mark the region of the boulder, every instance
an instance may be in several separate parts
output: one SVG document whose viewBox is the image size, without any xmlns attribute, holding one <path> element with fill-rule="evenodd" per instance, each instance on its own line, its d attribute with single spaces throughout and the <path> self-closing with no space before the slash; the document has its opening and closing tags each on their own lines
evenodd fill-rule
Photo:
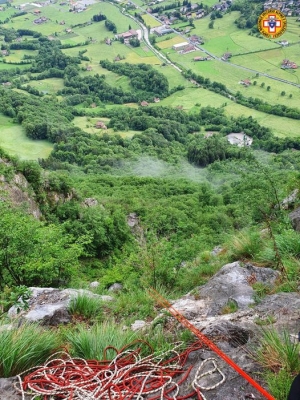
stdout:
<svg viewBox="0 0 300 400">
<path fill-rule="evenodd" d="M 288 209 L 293 207 L 296 202 L 298 197 L 299 191 L 300 190 L 296 189 L 280 203 L 283 209 Z"/>
<path fill-rule="evenodd" d="M 89 287 L 91 288 L 95 288 L 99 287 L 100 283 L 98 281 L 94 281 L 90 283 Z"/>
<path fill-rule="evenodd" d="M 131 328 L 133 331 L 137 331 L 142 329 L 148 324 L 145 321 L 141 320 L 136 320 L 132 325 L 131 323 Z"/>
<path fill-rule="evenodd" d="M 82 205 L 88 207 L 94 207 L 98 205 L 98 203 L 97 199 L 93 198 L 87 198 L 83 201 Z"/>
<path fill-rule="evenodd" d="M 127 223 L 129 227 L 133 228 L 137 225 L 139 224 L 139 219 L 136 213 L 130 213 L 127 217 Z"/>
<path fill-rule="evenodd" d="M 118 292 L 122 290 L 123 289 L 123 285 L 119 283 L 115 283 L 109 287 L 108 290 L 108 291 L 113 292 Z"/>
<path fill-rule="evenodd" d="M 13 318 L 17 317 L 29 322 L 40 322 L 44 325 L 56 326 L 56 325 L 69 323 L 71 320 L 71 316 L 68 311 L 68 309 L 71 299 L 82 294 L 92 297 L 96 297 L 104 301 L 111 301 L 114 299 L 110 296 L 99 296 L 87 290 L 66 289 L 62 290 L 51 288 L 30 288 L 32 292 L 31 296 L 28 302 L 29 306 L 29 310 L 22 311 L 18 314 L 16 306 L 11 307 L 8 312 L 8 317 Z"/>
<path fill-rule="evenodd" d="M 212 278 L 208 283 L 199 289 L 200 298 L 209 299 L 209 306 L 207 310 L 207 315 L 218 315 L 221 311 L 223 307 L 227 305 L 230 300 L 236 303 L 237 307 L 241 309 L 245 308 L 255 303 L 255 292 L 251 285 L 256 282 L 261 282 L 272 286 L 279 277 L 280 273 L 269 268 L 259 268 L 247 263 L 243 268 L 240 262 L 234 262 L 223 266 Z"/>
<path fill-rule="evenodd" d="M 299 207 L 293 211 L 289 215 L 289 217 L 291 221 L 293 227 L 295 231 L 300 231 L 300 207 Z"/>
</svg>

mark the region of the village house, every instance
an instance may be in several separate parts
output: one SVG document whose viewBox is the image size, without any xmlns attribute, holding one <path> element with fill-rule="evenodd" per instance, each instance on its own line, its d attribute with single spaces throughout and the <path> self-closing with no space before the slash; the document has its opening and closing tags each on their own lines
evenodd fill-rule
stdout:
<svg viewBox="0 0 300 400">
<path fill-rule="evenodd" d="M 153 103 L 157 103 L 160 102 L 160 98 L 156 98 L 156 96 L 153 101 L 155 102 Z"/>
<path fill-rule="evenodd" d="M 226 54 L 225 52 L 221 58 L 223 61 L 226 61 L 232 57 L 232 53 L 226 52 Z"/>
<path fill-rule="evenodd" d="M 204 44 L 204 40 L 200 37 L 196 35 L 192 35 L 189 39 L 190 43 L 195 45 L 198 44 L 202 44 L 200 45 Z"/>
<path fill-rule="evenodd" d="M 45 17 L 41 17 L 39 18 L 34 20 L 33 23 L 37 24 L 41 24 L 46 22 L 47 20 L 47 18 Z"/>
<path fill-rule="evenodd" d="M 97 121 L 95 125 L 95 128 L 99 129 L 103 129 L 106 130 L 107 128 L 107 126 L 101 121 Z"/>
<path fill-rule="evenodd" d="M 242 80 L 238 83 L 246 87 L 249 87 L 251 85 L 251 81 L 248 79 L 244 79 L 246 80 Z"/>
<path fill-rule="evenodd" d="M 8 56 L 9 54 L 8 50 L 1 50 L 2 57 L 3 56 Z"/>
<path fill-rule="evenodd" d="M 203 57 L 197 56 L 198 57 L 194 57 L 193 60 L 196 61 L 206 61 L 211 60 L 211 57 L 207 56 Z"/>
<path fill-rule="evenodd" d="M 187 54 L 196 50 L 196 49 L 192 44 L 191 46 L 190 44 L 186 46 L 181 52 L 183 54 Z"/>
<path fill-rule="evenodd" d="M 277 43 L 281 44 L 284 48 L 285 47 L 289 45 L 289 42 L 286 40 L 283 40 Z"/>
<path fill-rule="evenodd" d="M 294 62 L 287 59 L 285 59 L 282 61 L 281 68 L 284 69 L 297 69 L 298 67 L 298 65 Z"/>
<path fill-rule="evenodd" d="M 145 101 L 142 101 L 140 104 L 142 107 L 149 106 L 149 103 Z"/>
<path fill-rule="evenodd" d="M 117 36 L 118 38 L 129 39 L 138 37 L 138 32 L 133 29 L 130 29 L 129 31 L 122 33 Z"/>
</svg>

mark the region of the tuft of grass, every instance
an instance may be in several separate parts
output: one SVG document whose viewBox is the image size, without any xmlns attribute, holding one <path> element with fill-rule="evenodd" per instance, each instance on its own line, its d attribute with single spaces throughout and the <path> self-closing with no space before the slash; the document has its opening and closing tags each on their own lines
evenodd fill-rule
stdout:
<svg viewBox="0 0 300 400">
<path fill-rule="evenodd" d="M 117 319 L 125 319 L 129 323 L 133 322 L 136 319 L 144 319 L 155 316 L 154 300 L 150 297 L 146 291 L 138 289 L 134 291 L 125 292 L 121 292 L 116 298 L 112 307 L 112 311 L 114 315 Z"/>
<path fill-rule="evenodd" d="M 299 373 L 300 364 L 299 351 L 299 344 L 291 342 L 288 331 L 284 331 L 281 335 L 270 327 L 269 329 L 264 329 L 260 344 L 256 354 L 256 359 L 265 369 L 263 376 L 269 388 L 270 393 L 278 400 L 286 400 L 289 392 L 292 381 L 295 375 Z"/>
<path fill-rule="evenodd" d="M 40 326 L 33 324 L 25 324 L 16 329 L 6 330 L 0 331 L 0 377 L 8 377 L 17 375 L 30 368 L 40 365 L 45 362 L 48 357 L 57 351 L 61 344 L 57 335 L 54 335 L 52 331 L 48 330 L 43 330 Z"/>
<path fill-rule="evenodd" d="M 266 375 L 265 378 L 267 384 L 270 392 L 274 397 L 277 400 L 286 400 L 288 397 L 289 391 L 294 377 L 284 369 L 282 369 L 276 374 L 273 373 L 269 371 Z"/>
<path fill-rule="evenodd" d="M 228 314 L 236 312 L 238 310 L 238 306 L 236 302 L 236 301 L 229 299 L 229 301 L 225 304 L 221 310 L 221 314 Z"/>
<path fill-rule="evenodd" d="M 263 244 L 260 233 L 258 231 L 248 230 L 244 230 L 244 231 L 235 236 L 230 239 L 229 254 L 231 261 L 241 260 L 245 260 L 254 259 L 258 253 L 262 250 Z"/>
<path fill-rule="evenodd" d="M 283 369 L 292 374 L 299 372 L 300 368 L 299 347 L 298 343 L 293 343 L 290 339 L 289 334 L 286 330 L 281 335 L 273 329 L 264 329 L 259 348 L 257 354 L 257 360 L 262 366 L 266 368 L 270 371 L 277 373 Z"/>
<path fill-rule="evenodd" d="M 91 320 L 96 318 L 98 319 L 102 317 L 103 313 L 102 311 L 103 307 L 103 301 L 96 297 L 92 297 L 87 295 L 83 293 L 78 295 L 71 299 L 68 310 L 70 311 L 68 312 L 76 318 L 74 319 L 82 318 L 86 320 Z"/>
<path fill-rule="evenodd" d="M 112 348 L 105 350 L 108 346 L 113 346 L 117 351 L 128 345 L 139 338 L 139 334 L 123 328 L 113 322 L 106 322 L 104 323 L 98 323 L 87 329 L 86 325 L 78 325 L 75 330 L 67 330 L 65 333 L 65 339 L 69 344 L 69 352 L 74 357 L 80 357 L 86 359 L 95 359 L 99 360 L 108 359 L 112 359 L 117 355 L 116 351 Z"/>
</svg>

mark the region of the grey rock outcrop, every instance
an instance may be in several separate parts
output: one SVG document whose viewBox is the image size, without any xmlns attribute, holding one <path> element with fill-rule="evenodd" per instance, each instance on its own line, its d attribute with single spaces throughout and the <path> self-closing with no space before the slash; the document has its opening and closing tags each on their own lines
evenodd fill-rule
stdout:
<svg viewBox="0 0 300 400">
<path fill-rule="evenodd" d="M 292 225 L 294 229 L 295 230 L 299 232 L 300 230 L 300 207 L 299 207 L 289 214 L 289 217 L 291 221 Z"/>
<path fill-rule="evenodd" d="M 291 206 L 294 206 L 297 200 L 299 193 L 299 191 L 300 190 L 296 189 L 280 203 L 283 209 L 288 209 L 293 207 Z"/>
<path fill-rule="evenodd" d="M 122 290 L 123 289 L 123 285 L 119 283 L 115 283 L 109 287 L 108 290 L 108 291 L 113 292 L 118 292 Z"/>
<path fill-rule="evenodd" d="M 10 378 L 0 378 L 0 400 L 20 400 L 21 398 L 20 394 L 18 392 L 14 387 L 14 384 L 18 381 L 16 377 L 12 377 Z M 26 396 L 26 394 L 24 400 L 29 400 L 31 396 Z"/>
<path fill-rule="evenodd" d="M 82 205 L 88 207 L 94 207 L 98 205 L 98 203 L 97 199 L 93 198 L 87 198 L 83 201 Z"/>
<path fill-rule="evenodd" d="M 26 311 L 21 311 L 18 315 L 16 306 L 10 308 L 7 315 L 11 318 L 15 318 L 17 317 L 29 322 L 40 322 L 45 325 L 55 326 L 61 324 L 65 324 L 71 322 L 71 317 L 68 311 L 68 307 L 70 303 L 71 299 L 81 294 L 100 299 L 104 301 L 111 301 L 114 299 L 110 296 L 99 296 L 87 290 L 79 289 L 81 290 L 71 289 L 62 290 L 51 288 L 29 288 L 33 291 L 28 302 L 30 308 Z"/>
<path fill-rule="evenodd" d="M 206 317 L 219 315 L 224 307 L 231 301 L 236 303 L 238 309 L 243 309 L 255 303 L 255 292 L 251 285 L 255 282 L 261 282 L 272 286 L 279 277 L 280 273 L 269 268 L 259 268 L 247 263 L 243 268 L 239 262 L 233 263 L 224 265 L 209 281 L 207 284 L 193 291 L 193 295 L 189 294 L 176 302 L 172 305 L 183 313 L 188 318 L 192 318 L 196 315 L 202 315 Z M 194 295 L 196 295 L 196 301 Z"/>
<path fill-rule="evenodd" d="M 33 215 L 35 218 L 40 219 L 42 214 L 36 201 L 35 200 L 35 195 L 32 190 L 30 190 L 29 184 L 23 174 L 19 173 L 18 174 L 14 174 L 12 178 L 8 180 L 4 175 L 0 175 L 0 201 L 7 201 L 16 206 L 22 206 L 28 213 Z M 5 163 L 1 158 L 0 163 L 4 163 L 9 166 L 9 163 Z"/>
</svg>

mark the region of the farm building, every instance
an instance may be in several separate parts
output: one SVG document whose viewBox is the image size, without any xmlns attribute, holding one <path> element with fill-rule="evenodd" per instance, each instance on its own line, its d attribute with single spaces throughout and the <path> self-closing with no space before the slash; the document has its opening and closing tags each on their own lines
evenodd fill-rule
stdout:
<svg viewBox="0 0 300 400">
<path fill-rule="evenodd" d="M 189 39 L 190 43 L 195 44 L 204 44 L 204 40 L 200 37 L 196 35 L 192 35 Z"/>
<path fill-rule="evenodd" d="M 175 44 L 172 46 L 172 50 L 173 49 L 177 51 L 182 50 L 187 46 L 190 44 L 187 42 L 180 42 L 182 43 Z"/>
<path fill-rule="evenodd" d="M 188 45 L 180 52 L 183 54 L 187 54 L 196 50 L 196 48 L 192 45 Z"/>
<path fill-rule="evenodd" d="M 223 61 L 227 61 L 228 59 L 232 57 L 232 53 L 227 52 L 226 54 L 225 52 L 221 58 Z"/>
<path fill-rule="evenodd" d="M 211 58 L 209 57 L 203 57 L 197 56 L 196 58 L 195 56 L 193 60 L 196 61 L 204 61 L 211 60 Z"/>
<path fill-rule="evenodd" d="M 95 128 L 100 129 L 105 129 L 106 131 L 107 127 L 102 121 L 97 121 L 96 125 L 95 123 Z"/>
<path fill-rule="evenodd" d="M 298 65 L 294 62 L 287 59 L 285 59 L 282 61 L 281 68 L 284 69 L 297 69 L 298 67 Z"/>
<path fill-rule="evenodd" d="M 247 87 L 251 85 L 251 81 L 248 79 L 244 79 L 246 80 L 241 80 L 239 83 L 244 86 Z"/>
<path fill-rule="evenodd" d="M 226 137 L 230 144 L 236 145 L 239 147 L 251 146 L 252 142 L 253 142 L 253 138 L 247 135 L 243 132 L 239 132 L 241 133 L 231 133 L 226 136 Z"/>
<path fill-rule="evenodd" d="M 132 29 L 129 30 L 129 31 L 119 34 L 118 37 L 121 38 L 121 37 L 125 39 L 130 39 L 136 37 L 138 37 L 138 32 L 136 30 Z"/>
<path fill-rule="evenodd" d="M 152 30 L 152 32 L 158 35 L 158 36 L 162 36 L 166 34 L 172 33 L 173 31 L 173 29 L 172 29 L 167 26 L 160 26 L 162 27 L 157 27 Z"/>
</svg>

